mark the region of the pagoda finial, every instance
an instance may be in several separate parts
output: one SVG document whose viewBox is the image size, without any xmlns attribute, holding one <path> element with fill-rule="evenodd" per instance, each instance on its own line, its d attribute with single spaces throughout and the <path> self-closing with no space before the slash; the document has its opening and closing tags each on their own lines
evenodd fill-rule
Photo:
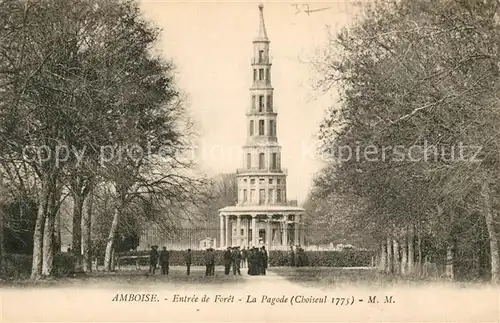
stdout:
<svg viewBox="0 0 500 323">
<path fill-rule="evenodd" d="M 265 26 L 263 11 L 265 5 L 261 4 L 258 6 L 260 13 L 260 19 L 259 32 L 258 36 L 256 40 L 260 40 L 267 41 L 269 40 L 267 34 Z"/>
</svg>

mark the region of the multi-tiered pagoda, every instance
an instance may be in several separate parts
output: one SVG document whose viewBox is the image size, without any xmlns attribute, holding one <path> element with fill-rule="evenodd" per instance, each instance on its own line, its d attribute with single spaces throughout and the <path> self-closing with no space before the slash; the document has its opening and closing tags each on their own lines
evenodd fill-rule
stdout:
<svg viewBox="0 0 500 323">
<path fill-rule="evenodd" d="M 263 12 L 263 5 L 259 5 L 260 21 L 258 37 L 253 41 L 253 57 L 251 63 L 253 78 L 253 83 L 250 89 L 251 101 L 246 113 L 247 137 L 246 143 L 243 147 L 243 168 L 237 169 L 238 199 L 237 205 L 220 209 L 220 248 L 231 246 L 258 246 L 265 245 L 268 250 L 275 249 L 286 249 L 294 245 L 303 245 L 303 234 L 302 225 L 304 210 L 293 203 L 287 202 L 286 187 L 287 170 L 281 167 L 281 148 L 277 138 L 277 114 L 273 102 L 273 88 L 271 84 L 271 60 L 269 55 L 270 43 L 265 26 Z"/>
</svg>

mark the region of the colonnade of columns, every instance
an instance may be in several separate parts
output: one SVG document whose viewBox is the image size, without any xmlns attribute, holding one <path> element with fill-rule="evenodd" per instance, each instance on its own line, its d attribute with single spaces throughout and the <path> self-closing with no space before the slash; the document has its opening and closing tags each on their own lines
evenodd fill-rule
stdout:
<svg viewBox="0 0 500 323">
<path fill-rule="evenodd" d="M 301 214 L 294 214 L 294 221 L 287 220 L 290 214 L 271 214 L 267 215 L 255 214 L 220 214 L 220 248 L 225 248 L 229 246 L 242 246 L 240 247 L 258 246 L 260 238 L 256 223 L 265 223 L 265 234 L 264 243 L 268 249 L 286 249 L 292 241 L 288 236 L 289 231 L 293 231 L 293 245 L 303 245 L 304 234 L 301 228 Z M 280 234 L 280 244 L 273 243 L 273 236 L 272 238 L 273 228 Z M 235 235 L 233 237 L 233 225 L 236 225 Z M 245 223 L 243 233 L 242 230 L 242 220 Z"/>
</svg>

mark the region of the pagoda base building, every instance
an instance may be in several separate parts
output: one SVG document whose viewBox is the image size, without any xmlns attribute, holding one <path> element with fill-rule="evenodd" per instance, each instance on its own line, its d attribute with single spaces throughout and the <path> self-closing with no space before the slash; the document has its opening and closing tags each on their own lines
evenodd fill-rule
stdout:
<svg viewBox="0 0 500 323">
<path fill-rule="evenodd" d="M 287 202 L 286 193 L 286 184 L 287 170 L 281 168 L 281 147 L 278 142 L 277 135 L 277 115 L 273 102 L 273 89 L 271 82 L 270 42 L 266 31 L 263 14 L 263 6 L 259 5 L 260 21 L 258 37 L 253 41 L 254 52 L 252 61 L 253 83 L 250 89 L 251 95 L 251 103 L 246 113 L 247 121 L 247 141 L 243 148 L 244 167 L 237 170 L 238 198 L 237 205 L 223 208 L 219 210 L 220 222 L 220 248 L 235 246 L 245 247 L 256 246 L 265 246 L 269 250 L 286 250 L 291 246 L 304 245 L 304 232 L 303 225 L 304 209 L 297 206 L 296 202 L 292 203 Z"/>
<path fill-rule="evenodd" d="M 264 206 L 241 206 L 237 205 L 221 209 L 220 214 L 220 247 L 225 248 L 229 246 L 238 246 L 242 247 L 257 246 L 265 246 L 269 250 L 280 250 L 289 249 L 289 246 L 303 245 L 304 237 L 301 223 L 304 210 L 298 207 L 282 205 Z"/>
</svg>

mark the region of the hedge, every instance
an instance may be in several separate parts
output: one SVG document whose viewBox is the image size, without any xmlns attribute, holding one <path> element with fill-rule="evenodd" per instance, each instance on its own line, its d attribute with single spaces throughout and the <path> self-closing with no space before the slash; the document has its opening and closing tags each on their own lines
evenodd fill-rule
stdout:
<svg viewBox="0 0 500 323">
<path fill-rule="evenodd" d="M 358 267 L 369 266 L 373 253 L 369 251 L 305 251 L 305 265 L 309 266 L 324 267 Z M 6 254 L 5 277 L 12 279 L 24 279 L 29 278 L 31 272 L 32 262 L 32 255 Z M 66 253 L 60 253 L 55 255 L 54 260 L 54 276 L 59 277 L 64 277 L 73 275 L 75 271 L 76 256 Z M 289 266 L 289 257 L 287 251 L 269 250 L 269 266 Z M 140 266 L 147 266 L 149 262 L 148 256 L 150 251 L 131 251 L 117 254 L 121 257 L 133 256 L 142 256 L 139 260 Z M 185 251 L 170 250 L 170 265 L 174 266 L 179 265 L 185 265 L 184 260 Z M 201 266 L 205 265 L 204 259 L 205 251 L 201 250 L 192 250 L 192 266 Z M 223 265 L 223 254 L 224 250 L 215 250 L 215 259 L 216 265 Z M 136 259 L 128 258 L 120 258 L 120 265 L 136 265 Z"/>
<path fill-rule="evenodd" d="M 7 254 L 5 260 L 6 260 L 5 269 L 5 277 L 9 279 L 26 279 L 30 277 L 32 266 L 32 255 L 14 254 Z M 53 271 L 54 276 L 59 277 L 64 277 L 72 275 L 75 270 L 76 257 L 67 253 L 59 253 L 54 256 Z"/>
<path fill-rule="evenodd" d="M 133 257 L 140 256 L 139 261 L 139 265 L 144 266 L 149 266 L 149 251 L 145 250 L 142 251 L 132 251 L 124 252 L 117 254 L 120 258 L 119 262 L 120 266 L 125 265 L 136 265 L 136 259 L 126 258 L 122 257 Z M 169 250 L 169 264 L 172 266 L 185 265 L 184 257 L 187 251 L 173 250 Z M 205 251 L 201 250 L 192 250 L 192 266 L 205 266 L 205 261 L 204 259 L 205 255 Z M 215 265 L 223 265 L 223 250 L 215 250 Z"/>
<path fill-rule="evenodd" d="M 347 250 L 345 251 L 305 251 L 305 265 L 319 267 L 359 267 L 370 266 L 371 260 L 373 253 L 369 251 Z M 149 265 L 149 251 L 144 250 L 142 251 L 130 251 L 117 254 L 120 258 L 120 266 L 125 265 L 136 265 L 137 258 L 123 258 L 126 257 L 133 257 L 140 256 L 138 265 L 145 266 Z M 268 252 L 269 256 L 269 266 L 289 266 L 289 257 L 287 251 L 272 250 Z M 184 258 L 186 251 L 174 250 L 170 250 L 169 265 L 174 266 L 185 265 Z M 192 266 L 201 266 L 205 265 L 204 259 L 205 251 L 201 250 L 192 250 Z M 216 265 L 223 265 L 223 254 L 224 250 L 215 250 L 215 261 Z"/>
<path fill-rule="evenodd" d="M 347 250 L 345 251 L 304 251 L 305 258 L 304 261 L 306 266 L 319 267 L 361 267 L 370 266 L 371 262 L 372 252 L 368 251 Z M 269 256 L 269 266 L 290 266 L 290 261 L 288 251 L 277 251 L 270 251 Z"/>
</svg>

